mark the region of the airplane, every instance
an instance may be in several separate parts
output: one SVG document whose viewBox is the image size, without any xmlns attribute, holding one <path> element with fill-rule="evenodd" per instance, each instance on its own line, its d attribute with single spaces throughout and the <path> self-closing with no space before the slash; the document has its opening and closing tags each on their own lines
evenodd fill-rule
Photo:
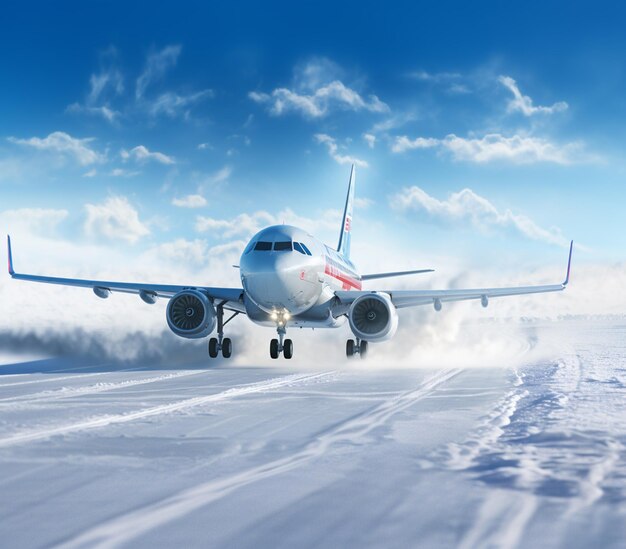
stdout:
<svg viewBox="0 0 626 549">
<path fill-rule="evenodd" d="M 169 328 L 178 336 L 191 339 L 204 338 L 216 332 L 208 341 L 208 353 L 211 358 L 232 356 L 232 340 L 224 335 L 224 328 L 236 315 L 243 314 L 256 324 L 275 328 L 278 337 L 270 341 L 270 357 L 276 360 L 281 354 L 286 360 L 293 357 L 293 341 L 286 337 L 288 328 L 336 328 L 348 323 L 354 337 L 346 341 L 346 357 L 366 357 L 369 343 L 385 341 L 393 337 L 398 327 L 398 309 L 431 304 L 437 312 L 442 309 L 443 303 L 467 300 L 478 300 L 487 308 L 490 298 L 561 291 L 569 284 L 573 240 L 570 244 L 566 278 L 561 284 L 492 288 L 427 290 L 364 290 L 361 283 L 373 280 L 431 272 L 431 269 L 360 274 L 350 258 L 350 251 L 356 174 L 354 164 L 351 170 L 337 249 L 329 247 L 304 230 L 290 225 L 277 225 L 264 228 L 251 238 L 240 258 L 241 289 L 204 286 L 149 284 L 63 278 L 16 273 L 13 264 L 10 236 L 7 236 L 9 275 L 18 280 L 90 288 L 100 298 L 107 299 L 112 292 L 136 294 L 147 304 L 154 304 L 158 298 L 170 299 L 165 312 Z M 224 320 L 226 311 L 231 315 Z"/>
</svg>

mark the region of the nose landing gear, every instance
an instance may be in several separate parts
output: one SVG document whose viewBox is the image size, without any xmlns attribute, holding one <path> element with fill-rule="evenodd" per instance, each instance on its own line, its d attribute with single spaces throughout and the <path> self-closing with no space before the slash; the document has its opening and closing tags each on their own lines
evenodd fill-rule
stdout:
<svg viewBox="0 0 626 549">
<path fill-rule="evenodd" d="M 347 340 L 346 347 L 346 356 L 349 358 L 353 357 L 355 354 L 359 354 L 362 359 L 366 358 L 368 347 L 368 342 L 364 340 L 357 338 L 356 341 L 352 339 Z"/>
<path fill-rule="evenodd" d="M 270 355 L 272 359 L 277 359 L 282 352 L 285 359 L 291 359 L 293 355 L 293 343 L 291 339 L 284 339 L 286 332 L 284 325 L 277 328 L 279 339 L 272 339 L 270 343 Z"/>
</svg>

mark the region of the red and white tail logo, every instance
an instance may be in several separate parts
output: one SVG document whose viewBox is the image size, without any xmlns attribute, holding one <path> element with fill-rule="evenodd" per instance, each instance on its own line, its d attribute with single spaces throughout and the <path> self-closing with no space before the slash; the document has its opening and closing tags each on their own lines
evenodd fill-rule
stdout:
<svg viewBox="0 0 626 549">
<path fill-rule="evenodd" d="M 350 217 L 346 217 L 344 230 L 346 231 L 344 232 L 350 232 L 351 226 L 351 219 Z"/>
</svg>

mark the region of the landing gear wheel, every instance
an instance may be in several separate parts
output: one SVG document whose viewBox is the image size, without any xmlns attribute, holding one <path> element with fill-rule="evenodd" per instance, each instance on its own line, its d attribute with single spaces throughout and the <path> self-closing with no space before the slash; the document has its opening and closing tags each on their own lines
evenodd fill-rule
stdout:
<svg viewBox="0 0 626 549">
<path fill-rule="evenodd" d="M 210 358 L 216 358 L 218 354 L 218 348 L 217 350 L 218 342 L 217 338 L 210 338 L 208 346 L 208 351 Z"/>
<path fill-rule="evenodd" d="M 360 347 L 359 352 L 361 359 L 365 359 L 367 355 L 368 347 L 368 342 L 366 341 L 361 341 L 360 343 Z"/>
<path fill-rule="evenodd" d="M 232 353 L 232 342 L 230 338 L 224 338 L 222 342 L 222 356 L 225 358 L 230 358 Z"/>
<path fill-rule="evenodd" d="M 348 339 L 346 345 L 346 356 L 351 358 L 354 354 L 355 343 L 353 339 Z"/>
<path fill-rule="evenodd" d="M 291 359 L 293 355 L 293 343 L 291 339 L 286 339 L 284 340 L 283 349 L 283 354 L 285 359 Z"/>
<path fill-rule="evenodd" d="M 277 359 L 279 354 L 278 349 L 279 344 L 277 339 L 272 339 L 270 343 L 270 355 L 272 359 Z"/>
</svg>

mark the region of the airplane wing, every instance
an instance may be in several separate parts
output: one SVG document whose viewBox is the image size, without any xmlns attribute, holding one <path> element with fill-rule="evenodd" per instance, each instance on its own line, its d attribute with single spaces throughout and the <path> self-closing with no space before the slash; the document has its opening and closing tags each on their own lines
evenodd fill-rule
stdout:
<svg viewBox="0 0 626 549">
<path fill-rule="evenodd" d="M 388 272 L 368 274 L 362 275 L 361 278 L 362 281 L 384 278 L 403 276 L 416 274 L 420 274 L 434 272 L 434 269 L 422 269 L 418 270 L 402 271 L 392 272 Z"/>
<path fill-rule="evenodd" d="M 432 304 L 438 311 L 441 307 L 443 302 L 459 301 L 477 299 L 486 307 L 489 299 L 493 297 L 499 297 L 561 291 L 565 289 L 569 281 L 573 244 L 573 240 L 570 244 L 567 269 L 565 281 L 559 284 L 494 288 L 458 289 L 442 290 L 383 290 L 379 292 L 388 294 L 391 298 L 393 304 L 398 308 Z M 336 291 L 335 294 L 342 306 L 348 306 L 356 299 L 371 292 L 365 291 Z"/>
<path fill-rule="evenodd" d="M 7 236 L 8 252 L 8 271 L 12 278 L 18 280 L 78 287 L 91 288 L 98 297 L 106 298 L 110 293 L 115 292 L 137 294 L 147 303 L 154 303 L 157 297 L 170 298 L 177 293 L 186 289 L 195 289 L 202 290 L 212 299 L 221 301 L 225 309 L 246 313 L 243 303 L 243 289 L 231 288 L 208 287 L 191 285 L 173 285 L 142 283 L 133 283 L 97 280 L 76 279 L 44 276 L 28 274 L 19 274 L 14 271 L 10 236 Z"/>
</svg>

